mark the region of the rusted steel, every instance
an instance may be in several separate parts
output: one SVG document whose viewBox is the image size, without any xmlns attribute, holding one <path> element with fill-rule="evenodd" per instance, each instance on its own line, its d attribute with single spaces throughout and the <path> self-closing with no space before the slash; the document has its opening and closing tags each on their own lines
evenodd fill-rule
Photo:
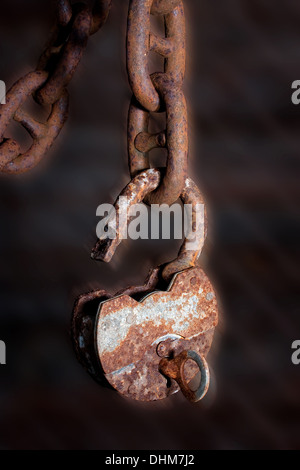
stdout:
<svg viewBox="0 0 300 470">
<path fill-rule="evenodd" d="M 215 295 L 211 284 L 201 268 L 191 268 L 175 275 L 166 291 L 155 291 L 138 301 L 127 295 L 121 295 L 100 303 L 99 311 L 96 322 L 96 335 L 98 355 L 106 378 L 113 387 L 126 396 L 136 399 L 145 401 L 161 399 L 178 390 L 178 386 L 173 382 L 170 388 L 166 379 L 159 369 L 161 358 L 157 351 L 158 346 L 167 341 L 167 348 L 166 353 L 169 357 L 176 356 L 186 349 L 193 349 L 202 357 L 206 356 L 210 348 L 214 329 L 217 324 L 217 307 Z M 198 369 L 192 368 L 187 374 L 187 381 L 191 380 Z"/>
<path fill-rule="evenodd" d="M 133 297 L 137 297 L 137 296 L 142 294 L 144 296 L 149 293 L 153 292 L 159 283 L 160 281 L 160 277 L 161 269 L 162 268 L 159 267 L 152 269 L 147 277 L 143 286 L 131 286 L 123 289 L 119 291 L 115 294 L 115 297 L 122 295 L 127 295 Z"/>
<path fill-rule="evenodd" d="M 181 0 L 153 0 L 153 2 L 151 8 L 151 14 L 156 15 L 165 15 L 169 13 L 175 9 L 181 2 Z"/>
<path fill-rule="evenodd" d="M 53 104 L 49 118 L 45 124 L 36 121 L 26 114 L 21 108 L 22 105 L 30 95 L 46 81 L 48 76 L 47 72 L 32 72 L 17 82 L 10 90 L 7 95 L 6 106 L 1 108 L 0 115 L 0 143 L 0 169 L 1 173 L 12 174 L 19 174 L 29 170 L 36 166 L 58 136 L 67 118 L 68 112 L 68 95 L 66 91 L 58 101 Z M 20 123 L 30 134 L 33 139 L 33 143 L 28 151 L 22 154 L 19 145 L 13 139 L 5 140 L 4 137 L 5 130 L 12 119 Z"/>
<path fill-rule="evenodd" d="M 71 329 L 74 349 L 78 360 L 90 375 L 98 382 L 103 385 L 105 385 L 105 381 L 103 373 L 99 365 L 94 343 L 94 329 L 95 319 L 99 303 L 102 300 L 107 300 L 110 296 L 105 290 L 98 290 L 80 296 L 75 303 L 73 311 Z"/>
<path fill-rule="evenodd" d="M 149 156 L 147 152 L 143 152 L 136 147 L 136 139 L 140 133 L 148 133 L 149 118 L 150 116 L 148 112 L 139 104 L 134 96 L 133 96 L 130 104 L 128 116 L 128 157 L 130 173 L 132 178 L 133 178 L 140 172 L 149 168 L 150 168 Z"/>
<path fill-rule="evenodd" d="M 161 204 L 163 203 L 171 205 L 179 198 L 182 192 L 187 174 L 188 144 L 187 109 L 184 95 L 180 88 L 176 88 L 171 78 L 166 74 L 155 74 L 153 77 L 153 82 L 156 88 L 159 92 L 166 107 L 166 119 L 167 123 L 166 136 L 168 154 L 165 174 L 159 187 L 147 197 L 147 203 L 152 204 Z"/>
<path fill-rule="evenodd" d="M 182 86 L 185 73 L 186 57 L 186 42 L 185 19 L 183 3 L 179 2 L 178 7 L 168 13 L 165 17 L 165 25 L 166 37 L 163 38 L 152 33 L 150 33 L 150 50 L 162 55 L 165 59 L 165 73 L 167 73 L 178 86 Z"/>
<path fill-rule="evenodd" d="M 74 349 L 78 360 L 88 373 L 98 382 L 102 385 L 107 385 L 102 368 L 100 366 L 98 357 L 95 346 L 95 322 L 100 302 L 112 298 L 112 295 L 103 290 L 96 290 L 80 296 L 75 303 L 72 316 L 71 330 Z M 115 296 L 123 295 L 134 296 L 144 296 L 153 291 L 158 284 L 160 279 L 160 268 L 156 268 L 151 270 L 143 286 L 133 286 L 123 289 L 115 294 Z"/>
<path fill-rule="evenodd" d="M 169 359 L 163 358 L 159 364 L 159 369 L 162 374 L 176 381 L 185 397 L 192 402 L 200 401 L 206 394 L 208 390 L 210 381 L 210 375 L 208 366 L 206 360 L 194 351 L 188 350 L 184 350 L 177 357 Z M 189 385 L 184 368 L 189 360 L 193 360 L 197 365 L 201 374 L 200 384 L 196 390 L 192 390 Z"/>
<path fill-rule="evenodd" d="M 150 33 L 150 11 L 152 0 L 130 0 L 128 20 L 127 43 L 127 65 L 130 84 L 134 94 L 137 99 L 142 106 L 149 111 L 158 111 L 160 107 L 160 100 L 159 95 L 152 81 L 148 71 L 148 52 L 152 50 L 162 55 L 166 58 L 165 71 L 173 79 L 176 84 L 182 84 L 185 71 L 185 26 L 184 11 L 182 2 L 176 2 L 176 7 L 171 11 L 168 7 L 165 19 L 166 27 L 166 38 L 160 38 Z"/>
<path fill-rule="evenodd" d="M 148 70 L 148 60 L 150 29 L 150 11 L 152 0 L 130 0 L 128 17 L 127 38 L 127 66 L 130 85 L 137 100 L 149 111 L 157 111 L 160 107 L 160 98 L 151 80 Z"/>
<path fill-rule="evenodd" d="M 150 168 L 150 164 L 148 152 L 153 149 L 166 147 L 166 132 L 164 131 L 154 135 L 148 133 L 149 119 L 149 113 L 140 106 L 134 97 L 133 97 L 130 105 L 128 117 L 128 150 L 130 174 L 133 178 L 140 172 Z"/>
<path fill-rule="evenodd" d="M 36 94 L 36 98 L 39 103 L 43 105 L 48 105 L 54 103 L 62 95 L 63 91 L 70 82 L 79 64 L 86 47 L 90 33 L 92 22 L 92 16 L 88 6 L 83 6 L 76 15 L 74 21 L 70 35 L 68 40 L 58 56 L 59 59 L 54 71 L 50 76 L 46 84 Z M 49 58 L 49 63 L 51 62 Z"/>
<path fill-rule="evenodd" d="M 192 205 L 191 217 L 192 215 L 192 221 L 190 229 L 181 247 L 176 259 L 166 265 L 163 271 L 163 277 L 167 280 L 171 278 L 175 273 L 195 265 L 201 254 L 207 234 L 207 216 L 203 197 L 197 185 L 189 178 L 186 179 L 184 190 L 181 195 L 181 199 L 184 205 Z M 193 250 L 189 245 L 193 240 Z"/>
<path fill-rule="evenodd" d="M 128 220 L 120 221 L 120 197 L 126 197 L 128 201 L 127 211 L 132 205 L 141 203 L 147 194 L 159 185 L 161 175 L 159 170 L 153 169 L 141 173 L 138 175 L 126 186 L 117 199 L 115 203 L 116 217 L 113 213 L 106 224 L 116 231 L 116 238 L 113 239 L 107 238 L 106 233 L 98 240 L 92 252 L 91 257 L 94 259 L 106 262 L 110 262 L 117 248 L 120 244 L 122 240 L 121 234 L 124 232 L 124 224 L 127 224 Z"/>
<path fill-rule="evenodd" d="M 178 256 L 175 260 L 165 266 L 162 272 L 163 278 L 168 281 L 174 274 L 187 268 L 195 266 L 203 248 L 206 236 L 207 227 L 204 202 L 201 193 L 193 181 L 188 177 L 185 182 L 185 186 L 181 196 L 182 202 L 192 206 L 191 214 L 192 218 L 190 230 L 180 249 Z M 124 227 L 120 222 L 120 207 L 119 200 L 120 196 L 126 196 L 128 200 L 127 212 L 128 216 L 127 220 L 122 221 L 123 225 L 129 222 L 129 209 L 133 204 L 137 204 L 142 202 L 147 194 L 158 186 L 161 180 L 161 172 L 157 169 L 151 169 L 141 173 L 132 180 L 121 193 L 115 203 L 116 214 L 113 213 L 107 221 L 107 225 L 116 232 L 116 238 L 110 239 L 104 234 L 102 239 L 98 240 L 92 252 L 92 258 L 98 260 L 106 262 L 110 262 L 122 240 L 121 234 L 123 233 Z M 187 244 L 195 240 L 192 248 Z M 198 213 L 202 209 L 202 213 Z"/>
<path fill-rule="evenodd" d="M 67 25 L 71 21 L 72 15 L 72 7 L 69 0 L 57 0 L 58 17 L 58 21 L 59 25 L 63 26 L 63 27 Z"/>
<path fill-rule="evenodd" d="M 160 132 L 156 134 L 151 134 L 144 132 L 145 133 L 141 132 L 143 133 L 138 134 L 135 140 L 135 145 L 137 150 L 143 153 L 147 153 L 151 150 L 155 149 L 156 148 L 162 148 L 166 147 L 166 143 L 167 141 L 165 132 Z"/>
<path fill-rule="evenodd" d="M 16 82 L 7 93 L 6 101 L 6 105 L 1 106 L 0 111 L 0 141 L 3 139 L 5 131 L 7 127 L 13 118 L 18 108 L 24 103 L 26 99 L 30 96 L 40 87 L 45 83 L 48 77 L 48 72 L 31 72 Z"/>
<path fill-rule="evenodd" d="M 0 172 L 14 174 L 25 172 L 33 168 L 50 148 L 60 132 L 66 120 L 68 111 L 68 95 L 66 88 L 73 76 L 85 50 L 89 36 L 97 31 L 106 21 L 111 4 L 111 0 L 96 0 L 92 9 L 87 5 L 80 3 L 71 4 L 70 0 L 57 0 L 57 21 L 53 29 L 51 38 L 39 60 L 36 72 L 27 75 L 17 82 L 11 89 L 9 93 L 9 99 L 6 105 L 1 107 L 0 118 Z M 19 145 L 14 140 L 4 138 L 4 131 L 13 118 L 26 128 L 33 138 L 33 144 L 27 152 L 22 155 Z M 45 124 L 39 123 L 21 110 L 20 106 L 31 93 L 39 104 L 52 106 L 49 118 Z"/>
<path fill-rule="evenodd" d="M 166 131 L 153 136 L 148 133 L 148 126 L 149 120 L 148 113 L 142 109 L 133 101 L 130 107 L 128 125 L 128 140 L 129 164 L 132 178 L 140 171 L 150 167 L 148 152 L 153 148 L 162 147 L 167 147 L 168 152 L 167 163 L 165 173 L 160 185 L 153 193 L 146 198 L 147 203 L 152 204 L 174 204 L 182 192 L 187 173 L 188 144 L 187 119 L 187 113 L 186 102 L 182 91 L 178 88 L 174 87 L 174 81 L 166 74 L 155 74 L 153 77 L 153 82 L 160 93 L 166 108 L 166 115 L 167 127 Z"/>
<path fill-rule="evenodd" d="M 172 11 L 168 9 L 165 18 L 166 37 L 162 38 L 150 33 L 150 14 L 151 0 L 131 0 L 129 9 L 127 43 L 127 59 L 129 79 L 136 101 L 133 97 L 130 108 L 128 123 L 128 146 L 130 173 L 133 178 L 138 172 L 150 167 L 148 152 L 154 148 L 167 146 L 168 156 L 165 175 L 159 188 L 147 198 L 147 203 L 152 204 L 163 203 L 170 204 L 174 203 L 182 192 L 187 172 L 188 143 L 186 102 L 181 89 L 185 71 L 185 24 L 184 11 L 182 2 L 178 2 Z M 149 116 L 147 116 L 147 111 L 157 111 L 166 109 L 166 116 L 167 126 L 166 135 L 162 132 L 154 136 L 148 133 Z M 165 73 L 156 73 L 150 77 L 148 71 L 148 54 L 151 49 L 165 57 Z M 165 8 L 172 6 L 172 2 L 156 2 L 156 9 L 159 5 Z M 137 104 L 136 100 L 140 103 L 141 107 Z"/>
<path fill-rule="evenodd" d="M 19 121 L 29 132 L 33 138 L 33 143 L 28 151 L 20 155 L 14 160 L 7 164 L 1 171 L 7 174 L 20 174 L 28 171 L 34 168 L 48 151 L 59 134 L 65 123 L 68 115 L 68 93 L 65 89 L 65 92 L 57 102 L 53 104 L 51 113 L 46 123 L 35 125 L 32 119 L 22 113 L 18 114 L 18 111 L 16 114 L 15 120 Z"/>
<path fill-rule="evenodd" d="M 99 31 L 106 22 L 111 8 L 112 0 L 95 0 L 94 9 L 93 7 L 92 16 L 92 24 L 90 32 L 91 35 L 94 34 Z"/>
<path fill-rule="evenodd" d="M 104 221 L 107 225 L 92 252 L 92 258 L 107 262 L 111 260 L 122 239 L 126 237 L 127 225 L 130 221 L 132 205 L 144 202 L 148 204 L 174 204 L 180 197 L 183 204 L 192 208 L 188 218 L 189 230 L 176 259 L 151 271 L 144 285 L 124 289 L 112 297 L 102 291 L 96 291 L 83 298 L 75 307 L 73 321 L 73 333 L 76 337 L 75 348 L 80 360 L 94 377 L 99 380 L 99 373 L 115 389 L 125 396 L 138 400 L 149 401 L 165 398 L 180 389 L 189 400 L 194 402 L 203 398 L 209 386 L 209 371 L 205 358 L 210 348 L 218 318 L 216 298 L 211 283 L 202 269 L 194 267 L 205 243 L 207 221 L 204 202 L 201 193 L 193 181 L 187 177 L 188 137 L 186 101 L 182 89 L 185 70 L 185 24 L 183 2 L 176 0 L 130 0 L 128 20 L 127 45 L 127 64 L 129 80 L 133 93 L 128 116 L 128 151 L 130 172 L 132 180 L 120 194 L 111 213 Z M 155 148 L 167 148 L 167 165 L 160 169 L 150 169 L 149 152 Z M 153 135 L 149 131 L 150 112 L 161 112 L 166 112 L 166 129 Z M 164 73 L 148 74 L 148 54 L 152 50 L 165 58 Z M 160 37 L 150 32 L 150 14 L 164 15 L 165 25 L 165 37 Z M 189 384 L 200 371 L 201 377 L 200 384 L 195 391 Z M 85 305 L 94 301 L 100 303 L 97 316 L 95 303 L 92 312 L 86 313 Z M 122 218 L 125 209 L 128 216 Z"/>
<path fill-rule="evenodd" d="M 11 139 L 3 139 L 2 143 L 0 145 L 0 172 L 2 172 L 2 169 L 9 163 L 19 156 L 21 152 L 20 146 L 19 145 L 15 140 Z"/>
<path fill-rule="evenodd" d="M 38 69 L 47 70 L 50 68 L 51 74 L 48 81 L 44 87 L 36 93 L 36 99 L 41 105 L 51 104 L 56 101 L 70 82 L 81 60 L 87 44 L 90 35 L 95 33 L 103 26 L 107 19 L 111 5 L 111 0 L 97 0 L 92 11 L 87 5 L 81 4 L 75 4 L 72 9 L 69 2 L 61 2 L 59 10 L 59 22 L 65 26 L 63 34 L 61 28 L 55 29 L 52 39 L 48 45 L 39 62 Z M 54 69 L 53 62 L 56 55 L 57 62 Z M 70 7 L 72 14 L 70 18 Z"/>
<path fill-rule="evenodd" d="M 181 87 L 184 79 L 186 64 L 186 42 L 185 19 L 183 3 L 181 1 L 178 6 L 178 7 L 165 16 L 166 35 L 167 41 L 173 43 L 173 53 L 166 54 L 165 68 L 165 72 L 169 75 L 176 85 Z M 160 54 L 164 55 L 164 50 L 161 50 Z"/>
</svg>

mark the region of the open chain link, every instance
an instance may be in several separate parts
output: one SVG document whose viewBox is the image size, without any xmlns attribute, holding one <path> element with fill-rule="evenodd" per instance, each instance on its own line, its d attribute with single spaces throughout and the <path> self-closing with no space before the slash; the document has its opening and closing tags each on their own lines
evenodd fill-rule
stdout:
<svg viewBox="0 0 300 470">
<path fill-rule="evenodd" d="M 197 203 L 203 204 L 203 200 L 198 188 L 187 176 L 188 148 L 188 130 L 186 101 L 182 89 L 185 72 L 186 50 L 185 18 L 183 0 L 129 0 L 127 39 L 127 65 L 129 81 L 133 92 L 128 119 L 128 144 L 129 166 L 132 180 L 126 190 L 130 195 L 132 200 L 140 200 L 152 204 L 166 204 L 171 205 L 180 198 L 183 202 L 187 200 L 193 204 L 193 217 L 195 217 Z M 57 0 L 57 18 L 50 40 L 40 58 L 36 69 L 19 80 L 8 92 L 5 105 L 0 108 L 0 173 L 16 174 L 25 172 L 36 166 L 41 160 L 59 134 L 67 119 L 69 98 L 67 88 L 79 64 L 88 42 L 89 36 L 97 32 L 103 25 L 108 17 L 112 0 L 95 0 L 92 8 L 84 3 L 73 3 L 69 0 Z M 177 259 L 164 270 L 167 279 L 175 272 L 194 265 L 203 247 L 204 239 L 200 239 L 198 248 L 192 253 L 186 250 L 184 243 Z M 19 144 L 15 140 L 4 138 L 5 130 L 12 120 L 17 121 L 28 131 L 33 140 L 31 148 L 22 154 Z M 44 124 L 37 121 L 21 108 L 30 95 L 39 105 L 51 107 L 48 120 Z M 166 167 L 152 172 L 150 163 L 149 152 L 155 148 L 166 148 L 168 153 Z M 92 258 L 105 260 L 110 259 L 116 249 L 117 243 L 106 244 L 99 240 L 92 254 Z M 149 120 L 151 114 L 166 111 L 166 129 L 154 135 L 149 132 Z M 148 71 L 149 52 L 156 52 L 164 58 L 164 72 L 158 72 L 150 75 Z M 165 36 L 161 37 L 151 31 L 151 15 L 163 15 L 165 27 Z"/>
<path fill-rule="evenodd" d="M 183 283 L 188 269 L 195 266 L 205 242 L 207 224 L 203 198 L 197 186 L 187 175 L 188 153 L 188 129 L 186 100 L 182 89 L 185 72 L 186 51 L 185 16 L 182 0 L 129 0 L 127 39 L 127 65 L 129 81 L 133 94 L 128 113 L 128 152 L 131 180 L 121 193 L 107 219 L 107 227 L 116 229 L 116 238 L 108 238 L 106 231 L 97 242 L 91 254 L 93 259 L 109 262 L 120 243 L 130 217 L 130 209 L 127 213 L 127 220 L 121 217 L 121 198 L 126 200 L 127 208 L 142 203 L 172 206 L 178 199 L 191 209 L 188 232 L 175 260 L 152 270 L 143 286 L 126 288 L 115 295 L 115 299 L 105 291 L 99 290 L 81 296 L 75 304 L 72 322 L 72 331 L 75 349 L 79 360 L 96 380 L 102 383 L 105 369 L 105 380 L 126 396 L 145 400 L 163 398 L 169 395 L 171 389 L 166 382 L 162 391 L 162 375 L 176 381 L 187 398 L 194 402 L 200 400 L 207 391 L 209 383 L 209 370 L 205 359 L 194 351 L 181 349 L 191 343 L 206 354 L 212 331 L 216 324 L 217 313 L 209 304 L 212 286 L 202 270 L 193 270 L 188 284 Z M 21 78 L 8 92 L 5 105 L 0 108 L 0 173 L 18 174 L 28 171 L 38 164 L 58 136 L 67 119 L 69 98 L 67 88 L 81 60 L 90 36 L 98 31 L 107 19 L 112 0 L 95 0 L 92 9 L 88 4 L 62 0 L 57 0 L 57 19 L 49 42 L 39 60 L 36 70 Z M 162 280 L 168 288 L 169 303 L 165 300 L 154 308 L 153 316 L 148 312 L 138 320 L 132 320 L 136 315 L 131 305 L 126 303 L 126 297 L 154 292 Z M 23 154 L 16 140 L 4 138 L 7 127 L 13 120 L 21 124 L 29 133 L 33 140 L 30 149 Z M 40 105 L 50 108 L 49 116 L 45 123 L 38 122 L 23 109 L 23 105 L 30 96 Z M 185 363 L 191 360 L 196 363 L 200 371 L 201 381 L 196 391 L 190 389 L 184 370 Z M 159 112 L 166 113 L 166 129 L 156 134 L 149 133 L 150 115 Z M 165 168 L 151 168 L 149 152 L 156 148 L 166 148 L 167 160 Z M 193 303 L 204 308 L 201 329 L 195 336 L 193 309 L 187 296 L 187 288 L 193 291 Z M 149 52 L 154 52 L 164 57 L 164 72 L 149 73 Z M 164 16 L 165 36 L 161 37 L 151 31 L 151 15 Z M 180 337 L 172 330 L 175 316 L 185 314 L 184 302 L 188 302 L 188 316 L 182 317 L 187 320 L 180 326 Z M 174 334 L 167 334 L 168 316 L 158 321 L 157 313 L 163 308 L 173 311 L 169 330 Z M 115 347 L 107 332 L 109 322 L 113 323 L 114 337 L 116 325 L 121 331 Z M 106 326 L 98 324 L 102 304 L 115 301 L 104 315 Z M 122 327 L 123 318 L 119 323 L 108 319 L 130 310 L 130 314 L 126 313 L 126 328 Z M 99 348 L 99 338 L 109 342 L 109 354 Z M 177 287 L 183 295 L 175 294 L 175 274 L 182 277 Z M 91 305 L 94 300 L 98 303 L 96 316 L 92 314 Z M 150 339 L 159 335 L 159 345 Z M 136 341 L 136 327 L 138 326 L 140 341 Z M 143 350 L 148 341 L 150 350 Z M 206 286 L 204 293 L 199 281 Z M 193 248 L 187 246 L 192 239 Z M 123 353 L 125 362 L 119 360 Z M 136 355 L 136 364 L 131 358 Z M 195 323 L 198 331 L 200 323 Z"/>
<path fill-rule="evenodd" d="M 132 180 L 120 195 L 128 197 L 131 203 L 164 204 L 172 205 L 180 198 L 183 203 L 192 205 L 192 221 L 193 233 L 199 233 L 193 250 L 188 249 L 185 240 L 176 259 L 162 268 L 162 277 L 169 281 L 174 274 L 195 265 L 204 245 L 206 233 L 206 220 L 202 220 L 202 227 L 197 226 L 197 209 L 204 204 L 202 196 L 196 185 L 187 175 L 188 153 L 188 130 L 186 101 L 182 89 L 185 72 L 186 50 L 185 16 L 182 0 L 129 0 L 127 36 L 127 66 L 129 81 L 133 94 L 129 108 L 128 123 L 128 145 L 129 167 Z M 115 204 L 117 219 L 117 237 L 113 240 L 108 240 L 105 236 L 98 240 L 92 252 L 92 258 L 106 262 L 111 260 L 120 242 L 123 228 L 119 222 L 119 197 Z M 153 148 L 166 148 L 168 153 L 166 167 L 159 169 L 151 168 L 149 154 Z M 151 113 L 166 112 L 166 129 L 156 134 L 149 133 L 149 122 Z M 148 68 L 149 55 L 152 51 L 164 57 L 164 73 L 158 72 L 150 75 Z M 165 36 L 161 37 L 151 32 L 151 14 L 164 16 Z M 108 225 L 115 223 L 113 216 Z"/>
</svg>

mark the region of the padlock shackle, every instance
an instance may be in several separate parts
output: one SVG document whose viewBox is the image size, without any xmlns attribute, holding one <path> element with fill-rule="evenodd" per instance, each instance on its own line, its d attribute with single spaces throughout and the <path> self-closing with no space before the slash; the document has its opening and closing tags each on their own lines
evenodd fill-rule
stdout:
<svg viewBox="0 0 300 470">
<path fill-rule="evenodd" d="M 188 268 L 195 266 L 196 262 L 200 255 L 204 245 L 206 234 L 206 222 L 205 209 L 200 215 L 200 222 L 199 219 L 199 205 L 204 210 L 204 205 L 203 198 L 196 184 L 190 178 L 186 178 L 184 189 L 180 197 L 183 204 L 187 204 L 191 205 L 192 209 L 191 213 L 192 219 L 191 229 L 184 240 L 177 257 L 175 260 L 163 267 L 162 276 L 164 280 L 169 281 L 174 274 Z M 114 205 L 115 211 L 107 221 L 107 225 L 111 225 L 114 229 L 116 233 L 115 239 L 104 238 L 98 240 L 91 254 L 92 258 L 100 261 L 107 262 L 111 260 L 122 240 L 120 235 L 124 229 L 119 222 L 120 218 L 120 207 L 119 203 L 120 197 L 127 197 L 129 201 L 128 208 L 128 214 L 130 213 L 129 209 L 133 205 L 142 203 L 146 197 L 159 186 L 162 176 L 162 170 L 158 169 L 151 169 L 139 173 L 124 189 L 118 197 Z M 195 239 L 192 248 L 189 246 L 190 238 L 194 234 Z M 129 216 L 126 222 L 128 222 Z"/>
</svg>

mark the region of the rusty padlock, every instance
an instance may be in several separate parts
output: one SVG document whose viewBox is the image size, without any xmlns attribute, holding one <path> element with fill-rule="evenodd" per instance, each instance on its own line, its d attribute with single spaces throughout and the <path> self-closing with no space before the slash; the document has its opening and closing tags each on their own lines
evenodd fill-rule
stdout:
<svg viewBox="0 0 300 470">
<path fill-rule="evenodd" d="M 102 383 L 104 380 L 124 396 L 143 401 L 151 401 L 165 398 L 181 389 L 184 395 L 191 401 L 198 401 L 206 394 L 209 384 L 209 370 L 205 359 L 210 348 L 218 318 L 216 297 L 212 285 L 203 270 L 195 265 L 203 246 L 205 238 L 205 216 L 199 221 L 196 217 L 196 208 L 204 203 L 196 185 L 188 178 L 181 198 L 183 203 L 192 205 L 193 228 L 196 233 L 196 245 L 193 250 L 187 249 L 188 239 L 185 240 L 176 259 L 170 263 L 152 270 L 143 286 L 126 288 L 113 296 L 104 291 L 96 291 L 79 298 L 74 308 L 73 321 L 73 335 L 78 358 L 96 380 Z M 130 205 L 143 201 L 146 195 L 158 186 L 161 176 L 160 171 L 152 169 L 143 172 L 136 176 L 120 195 L 130 195 Z M 117 238 L 112 241 L 106 238 L 99 240 L 93 252 L 93 257 L 107 261 L 111 258 L 121 240 Z M 200 385 L 193 391 L 189 384 L 199 371 L 201 375 Z M 118 214 L 118 199 L 115 205 Z"/>
</svg>

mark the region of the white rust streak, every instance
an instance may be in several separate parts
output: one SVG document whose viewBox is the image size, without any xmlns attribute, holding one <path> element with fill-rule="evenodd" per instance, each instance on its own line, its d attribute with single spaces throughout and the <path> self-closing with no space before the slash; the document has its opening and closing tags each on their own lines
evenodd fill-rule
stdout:
<svg viewBox="0 0 300 470">
<path fill-rule="evenodd" d="M 156 328 L 167 324 L 169 328 L 169 333 L 177 334 L 181 336 L 185 336 L 185 332 L 188 330 L 190 323 L 196 319 L 203 320 L 207 314 L 198 307 L 201 302 L 203 289 L 200 288 L 198 292 L 183 293 L 179 297 L 173 298 L 170 292 L 153 293 L 148 296 L 141 302 L 135 302 L 134 308 L 126 306 L 111 314 L 101 317 L 101 310 L 98 325 L 98 346 L 100 355 L 106 352 L 112 352 L 125 340 L 132 326 L 139 326 L 144 329 L 146 323 L 151 321 Z M 146 335 L 146 328 L 143 333 Z M 175 314 L 175 312 L 180 312 L 180 314 Z"/>
</svg>

